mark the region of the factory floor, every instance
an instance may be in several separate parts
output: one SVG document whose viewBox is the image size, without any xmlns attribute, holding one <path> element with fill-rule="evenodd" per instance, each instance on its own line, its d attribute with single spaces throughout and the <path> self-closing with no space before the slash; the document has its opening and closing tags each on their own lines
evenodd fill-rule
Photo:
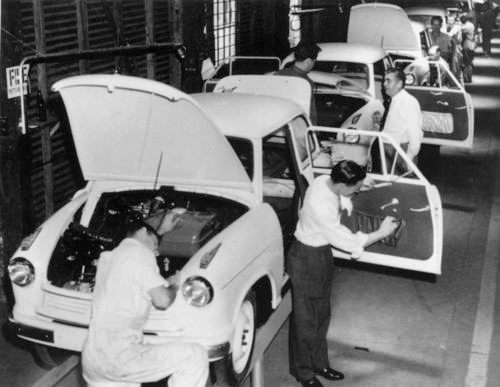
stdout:
<svg viewBox="0 0 500 387">
<path fill-rule="evenodd" d="M 472 85 L 466 85 L 475 106 L 475 136 L 473 148 L 469 150 L 443 147 L 433 169 L 427 172 L 428 179 L 438 187 L 443 202 L 444 218 L 444 238 L 442 275 L 437 277 L 424 276 L 372 267 L 338 263 L 335 274 L 332 295 L 333 314 L 328 336 L 331 366 L 345 372 L 346 378 L 339 382 L 322 381 L 325 386 L 360 386 L 489 387 L 500 386 L 500 294 L 498 262 L 500 252 L 500 39 L 494 39 L 492 56 L 486 57 L 478 48 Z M 29 346 L 5 333 L 0 336 L 0 385 L 7 387 L 41 386 L 48 371 L 37 365 L 29 350 Z M 288 371 L 288 319 L 280 328 L 264 355 L 263 369 L 264 383 L 267 387 L 299 386 Z M 80 369 L 76 367 L 58 386 L 82 386 Z M 0 321 L 7 320 L 7 304 L 0 296 Z M 244 387 L 252 385 L 249 378 Z"/>
</svg>

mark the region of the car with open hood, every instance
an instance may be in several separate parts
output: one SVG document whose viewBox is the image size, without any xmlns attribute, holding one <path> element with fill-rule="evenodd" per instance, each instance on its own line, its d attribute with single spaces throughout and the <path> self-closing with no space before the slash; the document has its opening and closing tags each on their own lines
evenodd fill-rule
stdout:
<svg viewBox="0 0 500 387">
<path fill-rule="evenodd" d="M 309 83 L 301 78 L 254 76 L 248 82 L 262 84 L 275 94 L 254 93 L 243 87 L 244 79 L 228 81 L 214 93 L 187 94 L 164 84 L 150 80 L 118 75 L 87 75 L 63 79 L 52 86 L 63 98 L 81 168 L 87 183 L 69 202 L 24 239 L 7 266 L 16 303 L 8 320 L 19 338 L 35 343 L 38 352 L 48 354 L 49 347 L 80 352 L 91 316 L 92 291 L 100 252 L 114 248 L 123 236 L 123 227 L 130 215 L 156 226 L 170 210 L 182 214 L 179 224 L 160 238 L 158 263 L 160 273 L 166 277 L 180 271 L 181 287 L 174 303 L 165 311 L 153 310 L 145 327 L 145 340 L 152 342 L 171 339 L 195 341 L 206 347 L 216 375 L 234 385 L 241 383 L 250 367 L 256 334 L 281 303 L 289 283 L 284 264 L 284 251 L 293 234 L 301 198 L 314 176 L 329 172 L 332 164 L 342 153 L 368 167 L 371 141 L 361 142 L 355 137 L 377 138 L 381 133 L 311 126 L 305 110 L 300 104 L 311 92 Z M 437 188 L 429 183 L 394 141 L 388 138 L 412 175 L 400 175 L 384 160 L 380 170 L 369 172 L 374 184 L 355 199 L 361 213 L 346 216 L 343 222 L 354 231 L 375 229 L 382 215 L 391 214 L 401 219 L 399 231 L 383 242 L 367 248 L 361 256 L 353 258 L 346 252 L 335 252 L 339 258 L 440 275 L 442 248 L 442 209 Z M 291 89 L 296 91 L 297 103 L 286 98 Z"/>
<path fill-rule="evenodd" d="M 441 69 L 443 76 L 438 79 L 452 79 L 449 83 L 441 82 L 421 83 L 413 81 L 405 88 L 418 99 L 421 107 L 424 121 L 423 125 L 424 135 L 423 144 L 442 145 L 471 148 L 474 135 L 474 112 L 471 96 L 457 80 L 449 70 Z M 350 13 L 347 42 L 352 43 L 359 43 L 376 45 L 395 55 L 395 62 L 416 78 L 420 78 L 418 74 L 412 73 L 410 65 L 413 60 L 413 68 L 417 67 L 421 68 L 418 61 L 424 61 L 430 72 L 436 73 L 437 65 L 427 61 L 422 50 L 422 37 L 414 33 L 414 28 L 405 11 L 400 7 L 392 4 L 380 3 L 367 3 L 353 6 Z"/>
</svg>

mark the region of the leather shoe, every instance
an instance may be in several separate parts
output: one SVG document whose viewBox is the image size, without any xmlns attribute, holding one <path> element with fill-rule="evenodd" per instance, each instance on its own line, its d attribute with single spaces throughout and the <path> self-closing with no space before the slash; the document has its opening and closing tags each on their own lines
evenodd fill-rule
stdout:
<svg viewBox="0 0 500 387">
<path fill-rule="evenodd" d="M 332 368 L 325 368 L 323 369 L 316 369 L 315 371 L 316 375 L 322 376 L 326 379 L 331 380 L 340 380 L 344 379 L 344 374 Z"/>
<path fill-rule="evenodd" d="M 312 377 L 312 378 L 305 381 L 301 381 L 302 386 L 305 387 L 324 387 L 322 383 L 315 377 Z"/>
</svg>

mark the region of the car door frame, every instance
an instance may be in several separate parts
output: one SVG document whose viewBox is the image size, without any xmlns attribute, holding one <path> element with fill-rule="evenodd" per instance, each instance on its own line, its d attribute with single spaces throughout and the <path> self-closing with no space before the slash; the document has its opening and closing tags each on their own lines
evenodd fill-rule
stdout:
<svg viewBox="0 0 500 387">
<path fill-rule="evenodd" d="M 426 144 L 452 146 L 471 149 L 473 145 L 474 133 L 474 111 L 471 97 L 449 69 L 441 69 L 435 61 L 428 61 L 429 65 L 437 67 L 438 75 L 438 86 L 422 85 L 406 85 L 405 87 L 409 93 L 415 96 L 419 102 L 421 107 L 424 119 L 424 137 L 422 143 Z M 433 135 L 431 131 L 425 129 L 434 122 L 438 122 L 440 114 L 445 120 L 447 118 L 452 120 L 452 132 L 448 133 L 436 133 Z M 454 88 L 443 87 L 441 80 L 444 78 L 441 70 L 446 71 L 446 77 L 455 84 Z M 413 61 L 399 59 L 395 61 L 395 65 L 402 64 L 409 64 Z M 464 124 L 468 125 L 458 133 L 456 130 L 457 124 Z M 465 112 L 466 117 L 458 113 Z M 442 116 L 443 112 L 447 116 Z"/>
<path fill-rule="evenodd" d="M 381 157 L 382 171 L 378 174 L 369 172 L 367 176 L 376 182 L 376 188 L 389 186 L 396 183 L 417 189 L 421 188 L 425 193 L 429 207 L 424 210 L 429 211 L 432 228 L 432 254 L 426 259 L 418 259 L 369 251 L 368 247 L 359 258 L 355 259 L 348 253 L 333 249 L 335 258 L 347 260 L 353 260 L 365 263 L 433 274 L 441 274 L 442 253 L 443 245 L 443 215 L 441 199 L 437 188 L 429 182 L 403 150 L 392 138 L 382 132 L 378 132 L 325 127 L 312 126 L 308 129 L 307 146 L 309 161 L 308 165 L 314 176 L 330 173 L 331 168 L 317 168 L 314 163 L 315 153 L 322 150 L 316 148 L 322 145 L 316 135 L 317 131 L 326 132 L 347 138 L 351 136 L 371 136 L 379 142 L 371 142 L 378 144 L 381 155 L 385 154 L 382 142 L 389 143 L 396 149 L 398 156 L 406 162 L 413 173 L 413 177 L 397 176 L 390 172 L 385 162 L 385 157 Z M 423 208 L 413 210 L 418 211 Z"/>
</svg>

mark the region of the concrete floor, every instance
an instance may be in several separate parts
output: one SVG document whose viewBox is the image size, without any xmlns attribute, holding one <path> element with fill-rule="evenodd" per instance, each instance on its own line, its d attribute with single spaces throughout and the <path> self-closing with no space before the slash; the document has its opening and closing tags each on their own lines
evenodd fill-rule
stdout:
<svg viewBox="0 0 500 387">
<path fill-rule="evenodd" d="M 466 87 L 473 97 L 476 117 L 476 133 L 473 150 L 460 150 L 443 147 L 438 164 L 428 177 L 440 189 L 444 210 L 444 235 L 443 274 L 435 278 L 379 268 L 338 263 L 336 270 L 332 295 L 333 315 L 328 337 L 331 365 L 344 372 L 347 378 L 340 382 L 323 381 L 325 385 L 358 386 L 492 387 L 500 385 L 500 305 L 497 263 L 500 253 L 500 175 L 500 39 L 494 39 L 492 57 L 485 57 L 478 48 L 473 83 Z M 28 350 L 27 345 L 4 335 L 0 337 L 0 386 L 21 387 L 32 385 L 48 372 L 37 366 Z M 264 379 L 267 387 L 299 386 L 288 372 L 288 322 L 284 323 L 266 352 L 264 359 Z M 81 386 L 78 369 L 58 386 Z M 0 319 L 6 320 L 6 307 L 4 301 L 0 306 Z M 252 384 L 247 381 L 245 387 Z"/>
</svg>

